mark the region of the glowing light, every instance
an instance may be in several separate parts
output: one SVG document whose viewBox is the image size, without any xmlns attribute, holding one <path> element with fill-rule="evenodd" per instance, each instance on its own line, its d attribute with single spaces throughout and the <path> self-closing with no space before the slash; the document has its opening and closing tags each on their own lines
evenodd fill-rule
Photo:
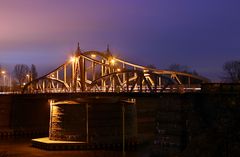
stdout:
<svg viewBox="0 0 240 157">
<path fill-rule="evenodd" d="M 2 74 L 5 74 L 7 72 L 5 71 L 1 71 Z"/>
<path fill-rule="evenodd" d="M 26 77 L 29 77 L 29 74 L 27 74 Z"/>
<path fill-rule="evenodd" d="M 110 62 L 113 66 L 114 65 L 116 61 L 115 60 L 114 58 L 110 60 Z"/>
<path fill-rule="evenodd" d="M 146 77 L 149 77 L 151 75 L 148 73 L 144 73 L 145 78 Z"/>
<path fill-rule="evenodd" d="M 55 77 L 54 73 L 53 75 L 52 73 L 51 77 Z"/>
<path fill-rule="evenodd" d="M 96 58 L 96 54 L 91 54 L 92 59 L 93 58 Z"/>
<path fill-rule="evenodd" d="M 120 72 L 122 70 L 119 68 L 117 68 L 117 72 Z"/>
<path fill-rule="evenodd" d="M 50 106 L 52 106 L 54 104 L 54 100 L 51 99 L 48 101 Z"/>
<path fill-rule="evenodd" d="M 70 60 L 71 62 L 75 62 L 76 58 L 77 57 L 71 57 Z"/>
<path fill-rule="evenodd" d="M 24 85 L 26 85 L 25 81 L 23 84 Z"/>
<path fill-rule="evenodd" d="M 146 73 L 150 71 L 148 69 L 144 69 L 143 72 Z"/>
<path fill-rule="evenodd" d="M 149 77 L 150 76 L 149 71 L 148 69 L 145 69 L 143 70 L 144 74 L 145 77 Z"/>
</svg>

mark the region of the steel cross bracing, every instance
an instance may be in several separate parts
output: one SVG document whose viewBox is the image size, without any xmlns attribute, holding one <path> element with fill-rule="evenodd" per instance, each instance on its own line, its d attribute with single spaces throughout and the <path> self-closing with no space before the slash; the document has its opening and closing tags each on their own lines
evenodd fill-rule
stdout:
<svg viewBox="0 0 240 157">
<path fill-rule="evenodd" d="M 23 90 L 24 93 L 48 93 L 71 92 L 141 92 L 180 92 L 201 90 L 199 89 L 201 84 L 209 81 L 205 78 L 186 73 L 173 71 L 154 69 L 121 60 L 112 56 L 108 48 L 106 52 L 92 51 L 81 52 L 79 45 L 74 55 L 71 59 L 52 71 L 45 75 L 26 84 Z"/>
</svg>

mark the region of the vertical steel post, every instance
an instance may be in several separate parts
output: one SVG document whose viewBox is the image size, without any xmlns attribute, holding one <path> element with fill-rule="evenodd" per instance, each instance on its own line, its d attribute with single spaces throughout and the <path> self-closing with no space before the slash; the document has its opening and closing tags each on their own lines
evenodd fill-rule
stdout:
<svg viewBox="0 0 240 157">
<path fill-rule="evenodd" d="M 114 75 L 111 76 L 112 88 L 112 92 L 115 92 L 116 90 L 116 89 L 115 86 L 116 88 L 115 83 L 115 79 Z M 114 73 L 115 72 L 114 67 L 112 72 Z"/>
<path fill-rule="evenodd" d="M 42 89 L 44 92 L 45 88 L 45 81 L 43 79 L 42 85 L 43 89 Z"/>
<path fill-rule="evenodd" d="M 57 69 L 56 74 L 56 78 L 58 81 L 59 77 L 59 73 Z M 58 89 L 59 88 L 58 83 L 57 84 L 56 88 Z"/>
<path fill-rule="evenodd" d="M 137 75 L 136 71 L 135 73 L 134 71 L 134 77 L 138 76 Z M 137 70 L 135 66 L 134 69 L 135 70 Z"/>
<path fill-rule="evenodd" d="M 72 91 L 74 91 L 75 83 L 74 79 L 75 81 L 75 59 L 76 61 L 75 57 L 74 60 L 72 62 L 72 72 L 71 70 L 72 74 L 71 83 L 71 87 Z"/>
<path fill-rule="evenodd" d="M 63 71 L 64 75 L 64 82 L 67 83 L 67 72 L 66 63 L 64 66 L 64 73 Z"/>
<path fill-rule="evenodd" d="M 93 82 L 96 78 L 95 68 L 95 64 L 96 63 L 92 62 L 92 80 Z"/>
<path fill-rule="evenodd" d="M 104 76 L 105 74 L 105 68 L 107 67 L 104 66 L 105 62 L 105 60 L 102 60 L 102 64 L 103 63 L 101 67 L 101 76 Z M 104 79 L 102 79 L 101 82 L 102 91 L 106 90 L 106 87 Z"/>
<path fill-rule="evenodd" d="M 160 91 L 161 89 L 162 81 L 161 76 L 159 76 L 158 80 Z"/>
<path fill-rule="evenodd" d="M 142 83 L 143 78 L 142 74 L 139 75 L 139 79 L 140 91 L 138 92 L 142 93 L 142 86 L 143 88 Z"/>
<path fill-rule="evenodd" d="M 188 78 L 188 88 L 192 87 L 191 86 L 191 81 L 189 76 Z"/>
<path fill-rule="evenodd" d="M 157 92 L 157 88 L 158 78 L 156 74 L 154 74 L 154 92 Z"/>
<path fill-rule="evenodd" d="M 123 73 L 123 84 L 126 80 L 126 75 L 127 74 Z M 125 69 L 125 64 L 123 62 L 123 66 L 122 67 L 124 71 Z"/>
<path fill-rule="evenodd" d="M 81 85 L 81 90 L 84 91 L 85 91 L 85 83 L 86 79 L 85 81 L 86 77 L 86 73 L 85 64 L 85 60 L 83 56 L 80 56 L 80 75 L 81 81 L 80 79 Z"/>
</svg>

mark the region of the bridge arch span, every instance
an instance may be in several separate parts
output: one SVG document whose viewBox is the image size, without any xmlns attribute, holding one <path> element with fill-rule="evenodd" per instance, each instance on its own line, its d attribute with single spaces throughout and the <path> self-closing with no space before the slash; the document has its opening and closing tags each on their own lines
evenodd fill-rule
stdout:
<svg viewBox="0 0 240 157">
<path fill-rule="evenodd" d="M 94 51 L 89 51 L 81 52 L 79 46 L 74 56 L 69 60 L 52 71 L 41 77 L 26 84 L 23 89 L 25 93 L 34 91 L 41 92 L 58 92 L 62 91 L 71 92 L 94 92 L 98 91 L 104 92 L 108 91 L 117 92 L 158 92 L 171 91 L 178 92 L 180 88 L 184 91 L 192 90 L 191 91 L 199 90 L 201 86 L 201 83 L 209 82 L 209 80 L 203 77 L 181 72 L 171 71 L 167 70 L 155 69 L 125 61 L 116 57 L 114 57 L 108 49 L 106 52 Z"/>
</svg>

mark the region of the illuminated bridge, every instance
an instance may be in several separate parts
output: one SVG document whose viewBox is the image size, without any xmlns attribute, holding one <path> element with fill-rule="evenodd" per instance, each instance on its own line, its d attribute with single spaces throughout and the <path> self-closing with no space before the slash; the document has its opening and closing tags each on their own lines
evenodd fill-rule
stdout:
<svg viewBox="0 0 240 157">
<path fill-rule="evenodd" d="M 78 43 L 78 47 L 71 59 L 67 61 L 63 64 L 52 71 L 43 76 L 31 81 L 24 86 L 23 93 L 54 93 L 77 92 L 130 92 L 146 93 L 149 92 L 153 93 L 162 92 L 178 92 L 197 91 L 201 89 L 201 83 L 207 83 L 208 79 L 198 76 L 186 73 L 166 70 L 155 69 L 131 63 L 117 58 L 112 55 L 108 47 L 106 51 L 102 52 L 96 51 L 81 51 Z"/>
</svg>

